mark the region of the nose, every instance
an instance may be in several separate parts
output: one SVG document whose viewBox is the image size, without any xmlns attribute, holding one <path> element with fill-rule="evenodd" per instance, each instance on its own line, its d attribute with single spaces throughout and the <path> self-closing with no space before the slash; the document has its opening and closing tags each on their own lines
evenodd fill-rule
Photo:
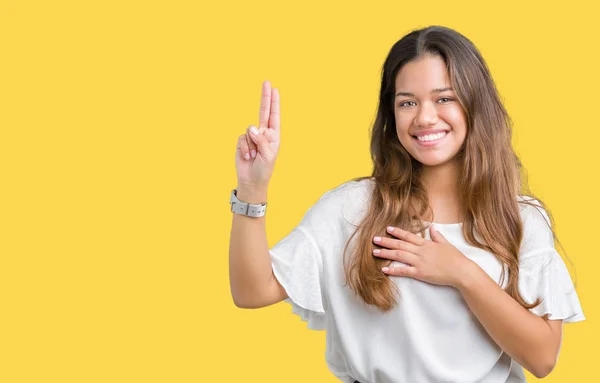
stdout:
<svg viewBox="0 0 600 383">
<path fill-rule="evenodd" d="M 438 117 L 437 112 L 435 106 L 428 102 L 424 102 L 426 103 L 422 103 L 418 110 L 417 115 L 415 118 L 415 124 L 418 126 L 426 127 L 431 125 L 435 125 L 438 121 Z"/>
</svg>

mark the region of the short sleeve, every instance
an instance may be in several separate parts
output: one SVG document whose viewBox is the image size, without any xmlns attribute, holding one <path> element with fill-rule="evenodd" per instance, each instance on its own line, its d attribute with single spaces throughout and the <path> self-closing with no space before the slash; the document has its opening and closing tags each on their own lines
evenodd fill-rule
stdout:
<svg viewBox="0 0 600 383">
<path fill-rule="evenodd" d="M 335 238 L 339 236 L 339 220 L 342 207 L 343 187 L 339 187 L 324 193 L 314 205 L 310 207 L 300 223 L 292 231 L 269 250 L 274 274 L 285 290 L 288 296 L 284 301 L 292 305 L 292 312 L 300 316 L 302 320 L 306 321 L 309 329 L 318 330 L 325 330 L 324 277 L 324 258 L 327 254 L 329 247 L 328 242 L 335 242 Z"/>
<path fill-rule="evenodd" d="M 566 323 L 577 322 L 585 319 L 575 288 L 565 263 L 556 249 L 548 215 L 540 205 L 533 206 L 521 204 L 521 211 L 524 233 L 519 259 L 519 292 L 526 302 L 533 303 L 538 297 L 542 299 L 541 304 L 529 310 L 540 317 L 547 314 L 550 320 L 562 320 Z"/>
</svg>

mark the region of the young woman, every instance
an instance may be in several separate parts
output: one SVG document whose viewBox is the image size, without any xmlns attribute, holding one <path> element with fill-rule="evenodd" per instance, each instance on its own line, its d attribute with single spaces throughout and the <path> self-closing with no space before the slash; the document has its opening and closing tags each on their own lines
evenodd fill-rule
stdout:
<svg viewBox="0 0 600 383">
<path fill-rule="evenodd" d="M 544 203 L 532 196 L 520 175 L 521 165 L 511 146 L 511 124 L 485 62 L 471 41 L 452 29 L 434 26 L 411 32 L 394 45 L 384 63 L 378 111 L 372 131 L 371 152 L 374 165 L 372 176 L 355 178 L 325 193 L 308 211 L 299 225 L 269 251 L 267 244 L 264 216 L 268 184 L 280 144 L 279 93 L 264 82 L 258 131 L 254 126 L 238 139 L 236 158 L 238 185 L 232 196 L 233 223 L 230 252 L 230 277 L 233 300 L 238 307 L 259 308 L 285 300 L 311 329 L 327 330 L 326 360 L 331 371 L 343 382 L 391 383 L 456 382 L 525 382 L 523 367 L 539 378 L 548 375 L 556 364 L 561 344 L 562 323 L 580 321 L 585 319 L 568 271 L 554 244 L 554 235 Z"/>
</svg>

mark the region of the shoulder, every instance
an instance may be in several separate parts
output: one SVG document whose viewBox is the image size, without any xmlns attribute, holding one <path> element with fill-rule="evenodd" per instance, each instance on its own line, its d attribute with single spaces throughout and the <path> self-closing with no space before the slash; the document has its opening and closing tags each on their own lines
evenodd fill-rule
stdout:
<svg viewBox="0 0 600 383">
<path fill-rule="evenodd" d="M 373 190 L 375 186 L 375 182 L 374 178 L 370 177 L 364 179 L 348 181 L 344 185 L 345 190 L 343 202 L 342 212 L 344 220 L 354 226 L 358 226 L 364 218 L 369 206 Z"/>
<path fill-rule="evenodd" d="M 541 202 L 533 197 L 524 195 L 517 196 L 517 200 L 522 217 L 527 218 L 532 216 L 536 217 L 539 216 L 540 218 L 547 217 L 547 214 Z"/>
<path fill-rule="evenodd" d="M 554 236 L 552 230 L 551 220 L 547 212 L 538 199 L 528 196 L 518 196 L 518 203 L 523 225 L 523 234 L 522 251 L 527 252 L 542 248 L 554 248 Z"/>
<path fill-rule="evenodd" d="M 349 203 L 355 203 L 358 201 L 363 200 L 369 196 L 374 186 L 374 181 L 371 177 L 366 179 L 356 180 L 349 180 L 327 191 L 320 197 L 318 202 L 324 204 L 337 204 L 341 205 Z"/>
<path fill-rule="evenodd" d="M 310 208 L 307 213 L 307 217 L 313 221 L 318 220 L 322 220 L 330 222 L 336 218 L 342 221 L 352 219 L 356 219 L 360 213 L 365 211 L 374 183 L 372 178 L 357 180 L 349 180 L 323 193 L 316 202 Z"/>
<path fill-rule="evenodd" d="M 551 222 L 548 214 L 544 207 L 539 200 L 529 196 L 518 196 L 517 200 L 522 221 L 523 221 L 524 227 L 535 228 L 541 225 L 546 226 L 550 226 Z"/>
<path fill-rule="evenodd" d="M 345 182 L 331 190 L 332 191 L 343 193 L 346 195 L 355 196 L 364 194 L 368 194 L 374 188 L 375 182 L 371 176 L 367 178 L 363 178 L 358 180 L 354 179 Z"/>
</svg>

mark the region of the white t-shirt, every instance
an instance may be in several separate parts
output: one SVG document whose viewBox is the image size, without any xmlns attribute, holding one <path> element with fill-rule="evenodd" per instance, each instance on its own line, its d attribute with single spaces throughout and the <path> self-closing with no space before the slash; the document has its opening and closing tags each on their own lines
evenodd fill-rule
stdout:
<svg viewBox="0 0 600 383">
<path fill-rule="evenodd" d="M 386 313 L 364 303 L 345 283 L 343 271 L 343 249 L 357 225 L 364 216 L 374 181 L 368 180 L 349 181 L 325 193 L 307 212 L 299 225 L 270 249 L 274 274 L 288 294 L 293 313 L 298 314 L 313 330 L 326 330 L 326 361 L 331 372 L 343 382 L 382 383 L 471 382 L 525 382 L 523 368 L 499 348 L 474 316 L 455 287 L 434 285 L 406 277 L 390 277 L 397 285 L 402 295 L 394 309 Z M 545 217 L 535 208 L 519 203 L 524 224 L 524 238 L 520 253 L 519 291 L 525 300 L 532 303 L 539 295 L 544 301 L 530 311 L 539 316 L 550 314 L 549 319 L 563 319 L 565 323 L 581 321 L 585 319 L 570 276 L 564 262 L 555 249 L 552 234 L 545 222 Z M 502 266 L 495 256 L 466 242 L 458 224 L 435 224 L 439 231 L 461 252 L 476 263 L 499 283 Z M 509 279 L 505 276 L 503 288 Z M 392 266 L 405 264 L 395 262 Z M 425 238 L 430 239 L 428 230 Z"/>
</svg>

